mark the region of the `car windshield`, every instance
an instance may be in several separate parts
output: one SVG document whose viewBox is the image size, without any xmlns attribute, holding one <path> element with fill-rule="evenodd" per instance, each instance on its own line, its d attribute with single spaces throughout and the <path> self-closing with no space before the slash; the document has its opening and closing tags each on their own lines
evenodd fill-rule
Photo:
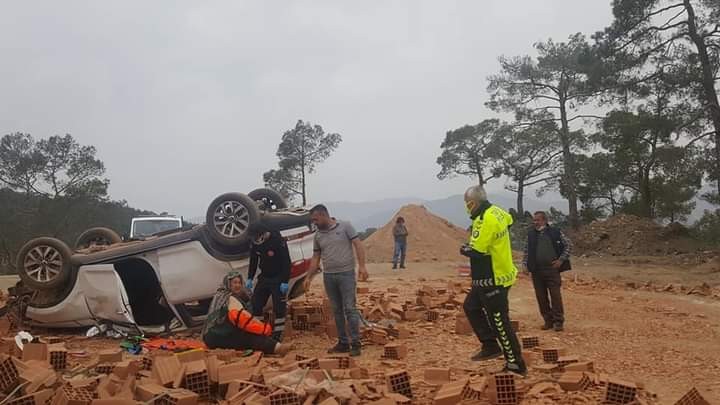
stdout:
<svg viewBox="0 0 720 405">
<path fill-rule="evenodd" d="M 175 220 L 143 220 L 134 222 L 133 237 L 145 237 L 150 236 L 157 233 L 175 229 L 180 228 L 179 221 Z"/>
</svg>

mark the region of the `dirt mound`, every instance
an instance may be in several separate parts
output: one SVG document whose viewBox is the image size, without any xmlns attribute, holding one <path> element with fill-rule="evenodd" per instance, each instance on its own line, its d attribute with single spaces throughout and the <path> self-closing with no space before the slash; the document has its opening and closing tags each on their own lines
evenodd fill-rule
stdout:
<svg viewBox="0 0 720 405">
<path fill-rule="evenodd" d="M 575 232 L 572 237 L 577 253 L 590 255 L 599 254 L 638 256 L 678 255 L 697 251 L 700 247 L 698 243 L 687 236 L 687 231 L 682 225 L 674 223 L 664 227 L 651 220 L 631 215 L 617 215 L 604 220 L 596 221 L 582 228 L 579 232 Z"/>
<path fill-rule="evenodd" d="M 405 220 L 409 233 L 407 262 L 447 261 L 464 261 L 458 252 L 461 245 L 467 241 L 467 232 L 444 219 L 429 212 L 424 206 L 408 205 L 401 208 L 386 225 L 379 229 L 365 241 L 368 261 L 376 263 L 391 262 L 394 249 L 394 240 L 392 231 L 398 216 L 402 216 Z"/>
</svg>

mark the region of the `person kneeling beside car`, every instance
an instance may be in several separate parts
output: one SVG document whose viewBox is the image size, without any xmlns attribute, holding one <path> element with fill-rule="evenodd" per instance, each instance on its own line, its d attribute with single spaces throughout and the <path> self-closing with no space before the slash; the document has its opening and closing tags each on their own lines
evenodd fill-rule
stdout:
<svg viewBox="0 0 720 405">
<path fill-rule="evenodd" d="M 271 338 L 272 330 L 271 325 L 253 316 L 247 308 L 249 307 L 250 295 L 245 287 L 242 275 L 238 272 L 232 272 L 225 276 L 223 283 L 216 293 L 211 303 L 207 319 L 202 332 L 202 338 L 208 348 L 213 349 L 219 348 L 224 349 L 245 350 L 250 349 L 260 351 L 266 354 L 285 354 L 288 350 L 287 346 L 279 343 Z"/>
</svg>

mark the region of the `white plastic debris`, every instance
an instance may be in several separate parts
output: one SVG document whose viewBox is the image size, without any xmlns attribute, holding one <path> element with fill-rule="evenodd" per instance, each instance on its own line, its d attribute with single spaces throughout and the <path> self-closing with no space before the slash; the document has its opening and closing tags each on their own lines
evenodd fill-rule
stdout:
<svg viewBox="0 0 720 405">
<path fill-rule="evenodd" d="M 88 337 L 94 337 L 98 336 L 102 333 L 106 332 L 108 326 L 104 325 L 100 325 L 98 326 L 94 326 L 89 329 L 86 333 L 87 338 Z"/>
<path fill-rule="evenodd" d="M 23 351 L 24 345 L 24 343 L 29 342 L 31 342 L 34 338 L 31 334 L 25 331 L 20 331 L 15 337 L 15 342 L 19 349 Z"/>
</svg>

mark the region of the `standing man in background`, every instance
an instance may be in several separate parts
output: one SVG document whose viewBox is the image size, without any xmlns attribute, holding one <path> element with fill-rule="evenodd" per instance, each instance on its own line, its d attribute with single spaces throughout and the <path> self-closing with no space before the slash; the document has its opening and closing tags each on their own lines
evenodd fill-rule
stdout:
<svg viewBox="0 0 720 405">
<path fill-rule="evenodd" d="M 358 277 L 362 280 L 368 279 L 368 274 L 365 264 L 365 251 L 358 234 L 350 223 L 332 218 L 324 205 L 317 205 L 310 210 L 312 223 L 318 228 L 314 242 L 314 254 L 311 261 L 310 270 L 305 280 L 305 290 L 307 291 L 314 275 L 321 271 L 319 265 L 322 261 L 324 286 L 334 314 L 339 340 L 335 346 L 329 349 L 327 353 L 348 353 L 352 356 L 361 356 L 360 330 L 359 332 L 360 316 L 356 306 L 357 283 L 355 273 L 355 255 L 359 266 Z"/>
<path fill-rule="evenodd" d="M 468 189 L 465 194 L 466 208 L 473 222 L 469 243 L 461 247 L 460 253 L 470 259 L 471 265 L 472 287 L 464 303 L 464 311 L 475 333 L 482 345 L 481 350 L 471 358 L 476 361 L 488 360 L 504 355 L 505 361 L 504 371 L 526 375 L 527 368 L 522 356 L 520 344 L 509 318 L 509 305 L 508 296 L 510 288 L 517 280 L 517 270 L 513 263 L 509 229 L 513 222 L 512 216 L 500 208 L 488 202 L 485 190 L 480 186 L 475 186 Z"/>
<path fill-rule="evenodd" d="M 564 310 L 561 289 L 562 280 L 560 273 L 571 269 L 570 258 L 572 243 L 560 230 L 549 225 L 546 213 L 542 211 L 534 212 L 533 221 L 534 227 L 529 230 L 527 241 L 524 252 L 523 265 L 531 273 L 534 288 L 540 312 L 544 320 L 543 330 L 553 329 L 558 332 L 564 330 Z"/>
<path fill-rule="evenodd" d="M 405 263 L 407 248 L 407 240 L 408 232 L 404 218 L 401 216 L 397 218 L 396 223 L 393 229 L 394 243 L 393 270 L 397 270 L 398 260 L 400 261 L 400 269 L 405 269 Z"/>
<path fill-rule="evenodd" d="M 278 342 L 282 342 L 285 325 L 285 319 L 287 308 L 288 283 L 291 269 L 291 261 L 287 243 L 278 231 L 270 231 L 261 226 L 256 232 L 251 246 L 248 276 L 245 287 L 253 292 L 251 302 L 253 316 L 261 316 L 269 297 L 272 297 L 274 320 L 273 332 L 271 337 Z M 261 270 L 257 284 L 253 290 L 254 279 L 258 266 Z"/>
</svg>

